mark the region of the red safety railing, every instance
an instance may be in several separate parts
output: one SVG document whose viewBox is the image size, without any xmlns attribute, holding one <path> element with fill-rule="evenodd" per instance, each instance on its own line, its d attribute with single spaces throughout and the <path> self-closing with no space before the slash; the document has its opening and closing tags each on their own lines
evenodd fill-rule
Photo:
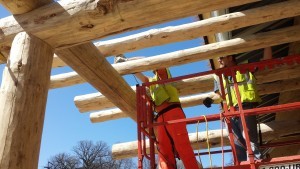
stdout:
<svg viewBox="0 0 300 169">
<path fill-rule="evenodd" d="M 300 102 L 297 102 L 270 106 L 244 110 L 240 98 L 240 94 L 238 90 L 238 85 L 235 78 L 235 72 L 239 71 L 244 74 L 247 71 L 252 72 L 255 70 L 263 70 L 266 68 L 273 69 L 275 66 L 300 64 L 300 55 L 293 56 L 288 56 L 283 58 L 267 60 L 264 61 L 246 64 L 225 68 L 177 77 L 175 78 L 153 82 L 143 83 L 142 86 L 137 85 L 136 95 L 137 97 L 137 111 L 138 143 L 138 168 L 143 169 L 143 160 L 146 159 L 150 160 L 151 169 L 155 169 L 155 144 L 156 142 L 154 132 L 154 127 L 160 125 L 167 125 L 175 123 L 185 122 L 188 124 L 194 124 L 199 122 L 223 120 L 224 119 L 227 124 L 231 150 L 224 150 L 223 148 L 219 151 L 210 152 L 210 154 L 222 153 L 223 157 L 225 152 L 232 152 L 234 161 L 234 165 L 225 167 L 223 163 L 222 168 L 229 169 L 255 169 L 260 167 L 262 169 L 277 169 L 278 166 L 268 168 L 264 168 L 264 166 L 280 163 L 285 163 L 299 161 L 300 164 L 300 155 L 276 158 L 265 160 L 255 160 L 251 149 L 249 136 L 247 132 L 245 132 L 245 138 L 248 156 L 248 161 L 239 163 L 237 157 L 233 139 L 234 137 L 231 128 L 230 120 L 227 120 L 231 117 L 239 116 L 241 118 L 244 131 L 248 131 L 245 119 L 245 116 L 272 113 L 277 113 L 286 112 L 287 110 L 300 109 Z M 168 83 L 190 78 L 202 76 L 211 74 L 216 74 L 219 78 L 222 97 L 226 96 L 225 95 L 223 84 L 222 76 L 232 76 L 234 81 L 234 86 L 238 100 L 239 110 L 235 110 L 232 106 L 227 106 L 226 101 L 223 101 L 223 107 L 224 111 L 219 113 L 206 116 L 206 119 L 202 116 L 177 120 L 174 120 L 163 123 L 153 123 L 153 106 L 150 98 L 148 97 L 146 89 L 151 85 L 157 84 Z M 294 141 L 265 144 L 261 145 L 260 148 L 276 147 L 296 144 L 300 144 L 300 140 L 294 140 Z M 290 164 L 291 166 L 287 169 L 295 169 L 300 166 L 296 166 L 295 164 Z M 208 154 L 208 152 L 202 152 L 201 155 Z M 223 140 L 221 140 L 221 145 L 223 145 Z"/>
</svg>

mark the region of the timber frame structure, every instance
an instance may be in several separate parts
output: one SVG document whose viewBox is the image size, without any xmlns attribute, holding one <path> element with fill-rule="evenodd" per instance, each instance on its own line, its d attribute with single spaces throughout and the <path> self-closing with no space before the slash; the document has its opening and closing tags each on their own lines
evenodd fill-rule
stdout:
<svg viewBox="0 0 300 169">
<path fill-rule="evenodd" d="M 128 117 L 137 122 L 137 108 L 135 91 L 121 76 L 127 74 L 186 64 L 193 62 L 210 59 L 213 70 L 218 68 L 215 58 L 226 55 L 236 55 L 241 62 L 245 60 L 255 61 L 255 57 L 249 57 L 260 53 L 259 49 L 272 46 L 279 57 L 300 53 L 300 28 L 299 24 L 300 6 L 300 0 L 213 0 L 176 0 L 62 0 L 57 2 L 49 0 L 20 0 L 16 1 L 0 0 L 1 4 L 12 13 L 12 16 L 0 19 L 0 57 L 1 63 L 6 63 L 0 91 L 0 169 L 20 169 L 37 168 L 48 90 L 87 82 L 100 92 L 75 97 L 74 101 L 80 112 L 99 111 L 91 113 L 90 117 L 92 122 L 100 122 Z M 260 94 L 265 95 L 277 93 L 279 98 L 276 102 L 287 103 L 300 100 L 300 81 L 299 64 L 260 72 L 257 76 Z M 198 38 L 204 36 L 206 45 L 112 65 L 105 59 L 110 56 L 133 51 L 149 47 Z M 208 75 L 174 83 L 180 92 L 182 105 L 186 107 L 202 104 L 202 100 L 207 97 L 214 99 L 219 99 L 213 92 L 213 75 Z M 265 121 L 262 134 L 273 137 L 272 141 L 288 141 L 300 137 L 300 114 L 296 111 L 291 113 L 293 117 L 293 122 L 287 114 L 282 113 L 278 116 L 272 115 L 272 120 Z M 156 29 L 130 36 L 96 43 L 91 42 L 108 36 L 190 16 L 198 16 L 199 20 L 192 23 L 160 29 Z M 137 156 L 137 141 L 113 145 L 112 152 L 115 159 L 128 158 Z M 269 150 L 271 157 L 294 155 L 300 153 L 299 147 L 290 146 L 284 149 L 278 148 Z M 76 71 L 51 77 L 51 68 L 68 66 Z M 219 146 L 220 135 L 215 135 L 215 145 Z M 271 129 L 275 134 L 270 136 Z M 219 130 L 210 132 L 219 133 Z M 284 50 L 287 54 L 281 54 Z"/>
</svg>

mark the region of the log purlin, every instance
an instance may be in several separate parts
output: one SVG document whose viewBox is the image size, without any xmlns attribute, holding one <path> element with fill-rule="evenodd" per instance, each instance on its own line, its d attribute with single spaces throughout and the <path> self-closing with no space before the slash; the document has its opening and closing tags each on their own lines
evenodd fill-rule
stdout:
<svg viewBox="0 0 300 169">
<path fill-rule="evenodd" d="M 281 121 L 275 122 L 275 121 L 267 123 L 261 123 L 260 126 L 262 134 L 263 140 L 265 141 L 269 141 L 277 139 L 277 140 L 288 135 L 299 134 L 300 126 L 300 122 L 299 120 L 297 121 Z M 112 147 L 112 155 L 114 159 L 119 159 L 132 158 L 137 156 L 138 152 L 138 147 L 137 141 L 131 141 L 133 142 L 129 142 L 114 144 Z M 207 138 L 206 135 L 206 131 L 204 132 L 199 132 L 198 134 L 198 138 L 196 137 L 198 133 L 190 133 L 189 136 L 191 144 L 194 150 L 198 150 L 200 145 L 201 149 L 207 149 L 202 147 L 207 147 L 207 143 L 206 142 Z M 222 130 L 209 130 L 209 134 L 210 147 L 212 148 L 219 147 L 221 146 L 221 142 Z M 227 134 L 227 132 L 224 128 L 223 131 L 224 146 L 230 146 Z M 287 127 L 289 126 L 297 126 L 295 127 Z M 146 145 L 149 146 L 148 142 Z M 149 148 L 148 146 L 147 149 Z"/>
<path fill-rule="evenodd" d="M 256 79 L 258 79 L 257 84 L 261 84 L 275 81 L 280 80 L 285 80 L 289 79 L 298 78 L 300 77 L 299 73 L 300 71 L 300 66 L 297 64 L 293 65 L 283 65 L 272 69 L 268 69 L 260 71 L 255 74 Z"/>
<path fill-rule="evenodd" d="M 125 113 L 123 113 L 120 109 L 116 108 L 113 108 L 113 109 L 98 111 L 100 112 L 94 112 L 90 114 L 90 119 L 92 123 L 104 122 L 104 121 L 120 119 L 121 118 L 125 118 L 127 117 Z M 213 99 L 213 100 L 217 102 L 220 98 L 219 95 L 218 95 L 213 92 L 209 92 L 211 93 L 193 95 L 191 96 L 181 97 L 179 98 L 182 106 L 183 108 L 188 107 L 196 106 L 198 105 L 202 105 L 203 100 L 207 97 L 209 97 Z"/>
<path fill-rule="evenodd" d="M 225 56 L 254 50 L 276 45 L 298 41 L 300 40 L 300 36 L 299 32 L 300 26 L 291 26 L 291 27 L 275 30 L 268 32 L 237 38 L 229 40 L 206 45 L 163 54 L 145 58 L 121 63 L 118 63 L 114 68 L 121 74 L 127 74 L 131 73 L 147 71 L 162 68 L 176 66 L 186 64 L 193 62 L 205 60 L 221 56 Z"/>
<path fill-rule="evenodd" d="M 221 56 L 231 55 L 239 53 L 246 52 L 263 48 L 291 42 L 300 41 L 300 35 L 298 32 L 300 26 L 292 26 L 290 27 L 272 31 L 229 40 L 210 44 L 206 45 L 182 50 L 158 55 L 136 60 L 115 64 L 112 65 L 117 71 L 121 75 L 129 74 L 137 72 L 142 72 L 156 69 L 166 67 L 181 65 L 193 62 L 205 60 L 215 58 Z M 76 85 L 72 82 L 76 78 L 80 82 L 84 82 L 81 78 L 74 73 L 74 77 L 73 75 L 72 79 L 69 83 L 68 78 L 63 78 L 63 83 L 58 79 L 55 81 L 51 82 L 51 88 L 63 87 L 72 85 Z"/>
</svg>

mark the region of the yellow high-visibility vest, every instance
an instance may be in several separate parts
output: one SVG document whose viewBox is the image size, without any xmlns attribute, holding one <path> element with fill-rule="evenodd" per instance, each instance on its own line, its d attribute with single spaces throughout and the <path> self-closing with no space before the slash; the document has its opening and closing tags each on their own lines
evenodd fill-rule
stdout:
<svg viewBox="0 0 300 169">
<path fill-rule="evenodd" d="M 166 101 L 171 102 L 179 102 L 179 97 L 177 89 L 171 84 L 167 83 L 169 84 L 159 84 L 151 85 L 150 87 L 150 91 L 151 97 L 157 107 L 158 106 L 162 104 L 162 103 Z M 154 77 L 149 79 L 150 82 L 154 82 L 160 79 L 159 78 L 157 74 L 157 72 Z M 171 75 L 169 69 L 165 69 L 167 70 L 168 78 L 171 78 Z"/>
<path fill-rule="evenodd" d="M 256 80 L 252 73 L 250 72 L 243 74 L 241 74 L 238 70 L 236 73 L 236 79 L 238 83 L 238 87 L 240 94 L 242 103 L 247 102 L 261 102 L 261 99 L 257 91 L 256 82 Z M 227 105 L 231 105 L 230 101 L 231 102 L 232 100 L 232 105 L 235 106 L 238 104 L 236 92 L 235 93 L 233 82 L 227 79 L 227 80 L 223 78 L 224 90 L 225 90 L 226 98 Z M 229 86 L 229 87 L 231 99 L 229 97 L 227 86 L 228 84 Z"/>
</svg>

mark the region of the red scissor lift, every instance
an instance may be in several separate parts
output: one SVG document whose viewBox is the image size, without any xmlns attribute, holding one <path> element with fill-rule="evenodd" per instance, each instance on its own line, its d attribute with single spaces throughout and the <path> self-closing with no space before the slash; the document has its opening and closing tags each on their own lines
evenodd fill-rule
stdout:
<svg viewBox="0 0 300 169">
<path fill-rule="evenodd" d="M 243 73 L 247 71 L 262 70 L 266 68 L 271 69 L 283 65 L 289 65 L 300 64 L 300 55 L 296 55 L 294 56 L 289 56 L 282 58 L 262 61 L 260 62 L 245 64 L 237 66 L 204 72 L 193 74 L 155 82 L 143 83 L 141 86 L 137 85 L 137 96 L 138 140 L 138 168 L 143 168 L 143 160 L 146 159 L 150 160 L 151 169 L 155 169 L 155 138 L 153 128 L 158 125 L 165 125 L 183 122 L 190 124 L 194 124 L 200 122 L 205 122 L 205 118 L 202 116 L 178 120 L 169 121 L 164 123 L 153 123 L 153 114 L 152 103 L 147 94 L 146 93 L 146 88 L 154 84 L 159 84 L 177 81 L 190 78 L 212 74 L 216 74 L 219 78 L 222 94 L 222 96 L 225 96 L 221 76 L 232 76 L 235 83 L 233 88 L 238 89 L 238 85 L 234 76 L 236 71 Z M 245 134 L 246 146 L 248 150 L 249 161 L 239 163 L 237 160 L 236 152 L 233 140 L 233 135 L 229 118 L 236 116 L 240 116 L 244 130 L 246 129 L 245 116 L 250 115 L 257 115 L 261 114 L 286 112 L 287 110 L 300 109 L 300 102 L 289 103 L 285 104 L 270 106 L 244 110 L 241 107 L 240 94 L 237 89 L 236 92 L 238 99 L 239 110 L 235 110 L 231 105 L 228 109 L 226 102 L 223 102 L 223 107 L 224 111 L 217 114 L 207 115 L 206 120 L 211 121 L 223 120 L 227 123 L 231 148 L 231 150 L 224 150 L 222 146 L 220 151 L 214 151 L 209 154 L 223 153 L 222 154 L 224 160 L 224 153 L 232 151 L 234 163 L 234 166 L 222 166 L 222 168 L 229 169 L 254 169 L 258 168 L 263 169 L 300 169 L 300 155 L 289 156 L 255 161 L 253 153 L 250 146 L 249 136 L 247 132 Z M 300 140 L 292 140 L 294 141 L 270 143 L 259 146 L 263 148 L 285 146 L 295 144 L 300 144 Z M 221 137 L 221 145 L 223 145 L 223 141 Z M 204 152 L 203 154 L 208 154 L 208 152 Z M 285 164 L 290 164 L 289 166 Z"/>
</svg>

